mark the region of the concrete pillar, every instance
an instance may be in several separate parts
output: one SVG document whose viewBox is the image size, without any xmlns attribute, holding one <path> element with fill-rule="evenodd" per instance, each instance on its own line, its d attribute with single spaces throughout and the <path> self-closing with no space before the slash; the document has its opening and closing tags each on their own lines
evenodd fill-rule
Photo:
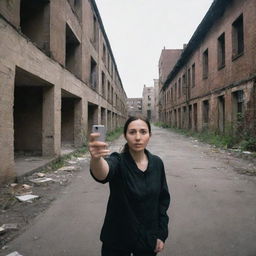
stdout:
<svg viewBox="0 0 256 256">
<path fill-rule="evenodd" d="M 45 156 L 51 156 L 58 155 L 60 154 L 61 144 L 61 138 L 60 134 L 61 128 L 61 121 L 60 123 L 61 118 L 61 114 L 60 109 L 61 109 L 60 100 L 61 95 L 57 95 L 56 89 L 53 85 L 53 87 L 45 87 L 43 91 L 43 106 L 42 139 L 42 155 Z"/>
<path fill-rule="evenodd" d="M 84 134 L 82 122 L 82 113 L 83 115 L 82 106 L 82 100 L 80 99 L 75 99 L 74 106 L 74 145 L 75 147 L 79 147 L 83 145 L 83 140 Z"/>
<path fill-rule="evenodd" d="M 14 139 L 13 118 L 13 107 L 14 89 L 15 71 L 5 66 L 0 64 L 0 184 L 7 181 L 11 180 L 15 177 L 14 166 Z"/>
</svg>

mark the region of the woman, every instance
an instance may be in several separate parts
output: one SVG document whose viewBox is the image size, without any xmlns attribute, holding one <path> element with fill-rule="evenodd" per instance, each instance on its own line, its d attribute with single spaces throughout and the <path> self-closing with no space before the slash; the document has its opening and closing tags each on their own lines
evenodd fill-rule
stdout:
<svg viewBox="0 0 256 256">
<path fill-rule="evenodd" d="M 93 132 L 90 136 L 89 150 L 91 154 L 91 173 L 95 180 L 101 183 L 109 182 L 110 194 L 105 218 L 101 233 L 102 249 L 102 256 L 130 256 L 132 252 L 134 256 L 152 256 L 163 250 L 165 241 L 168 235 L 168 219 L 167 210 L 169 206 L 170 200 L 163 162 L 159 157 L 152 154 L 146 149 L 148 143 L 151 136 L 151 127 L 149 122 L 143 118 L 131 117 L 126 122 L 124 128 L 124 136 L 127 142 L 122 153 L 112 153 L 108 158 L 109 151 L 105 142 L 95 141 L 99 134 Z"/>
</svg>

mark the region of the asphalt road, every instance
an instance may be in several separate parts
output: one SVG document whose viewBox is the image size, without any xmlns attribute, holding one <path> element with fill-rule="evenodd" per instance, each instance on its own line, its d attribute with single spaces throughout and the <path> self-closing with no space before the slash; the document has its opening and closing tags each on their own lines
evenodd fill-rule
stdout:
<svg viewBox="0 0 256 256">
<path fill-rule="evenodd" d="M 170 219 L 170 236 L 166 242 L 165 250 L 158 255 L 172 256 L 256 256 L 256 177 L 238 174 L 235 170 L 252 168 L 252 165 L 225 152 L 220 151 L 198 142 L 190 138 L 186 138 L 163 129 L 154 127 L 153 134 L 148 148 L 151 152 L 160 156 L 165 164 L 167 178 L 172 198 L 171 206 L 169 211 Z M 77 174 L 70 185 L 65 188 L 61 196 L 52 204 L 48 210 L 38 216 L 28 228 L 17 238 L 8 244 L 10 251 L 17 251 L 24 256 L 100 256 L 100 250 L 101 244 L 99 240 L 100 231 L 105 212 L 108 195 L 108 185 L 102 185 L 95 182 L 90 176 L 88 160 L 81 163 L 84 170 Z M 112 151 L 118 151 L 124 143 L 124 139 L 119 139 L 112 144 Z"/>
</svg>

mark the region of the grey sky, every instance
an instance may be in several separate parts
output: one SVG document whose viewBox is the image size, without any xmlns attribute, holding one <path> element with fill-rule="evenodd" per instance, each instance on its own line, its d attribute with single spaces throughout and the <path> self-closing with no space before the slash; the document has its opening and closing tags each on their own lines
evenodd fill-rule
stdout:
<svg viewBox="0 0 256 256">
<path fill-rule="evenodd" d="M 144 83 L 148 86 L 153 86 L 153 79 L 158 78 L 158 62 L 161 51 L 164 47 L 167 49 L 181 49 L 184 43 L 188 42 L 209 8 L 213 0 L 96 0 L 97 5 L 112 49 L 127 97 L 141 97 Z"/>
</svg>

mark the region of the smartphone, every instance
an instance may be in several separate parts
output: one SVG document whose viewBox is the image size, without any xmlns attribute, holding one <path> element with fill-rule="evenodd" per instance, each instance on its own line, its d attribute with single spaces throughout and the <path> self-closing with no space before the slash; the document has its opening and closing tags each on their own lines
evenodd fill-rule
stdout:
<svg viewBox="0 0 256 256">
<path fill-rule="evenodd" d="M 92 132 L 95 133 L 100 133 L 100 137 L 99 137 L 95 140 L 100 141 L 106 142 L 105 141 L 106 137 L 106 133 L 104 125 L 93 125 L 92 128 Z"/>
</svg>

